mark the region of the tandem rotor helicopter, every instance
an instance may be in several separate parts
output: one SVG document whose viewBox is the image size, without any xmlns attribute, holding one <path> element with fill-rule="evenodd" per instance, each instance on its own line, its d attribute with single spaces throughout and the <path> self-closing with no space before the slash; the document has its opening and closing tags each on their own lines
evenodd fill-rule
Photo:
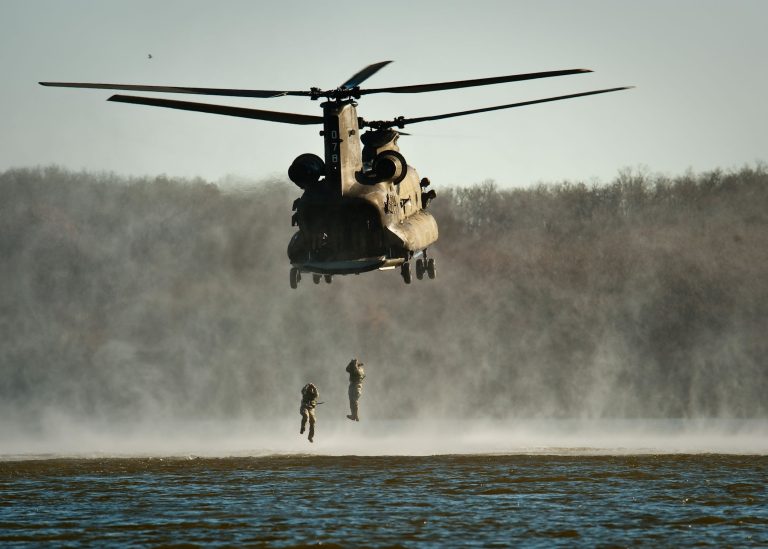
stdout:
<svg viewBox="0 0 768 549">
<path fill-rule="evenodd" d="M 379 88 L 360 88 L 362 83 L 392 61 L 384 61 L 367 66 L 336 88 L 325 90 L 313 87 L 308 90 L 262 90 L 86 83 L 39 82 L 48 86 L 260 98 L 303 96 L 315 100 L 322 99 L 323 116 L 318 116 L 128 95 L 113 95 L 107 100 L 112 101 L 255 119 L 289 124 L 322 126 L 325 148 L 324 159 L 310 153 L 298 155 L 288 170 L 289 178 L 304 192 L 293 204 L 292 226 L 299 226 L 288 245 L 291 287 L 296 288 L 305 272 L 312 274 L 314 283 L 331 282 L 333 276 L 399 268 L 404 283 L 411 284 L 413 262 L 416 278 L 436 278 L 435 260 L 427 255 L 428 247 L 438 239 L 437 220 L 427 211 L 429 203 L 436 195 L 427 178 L 420 179 L 415 169 L 408 165 L 397 144 L 401 129 L 411 124 L 624 90 L 630 87 L 610 88 L 457 112 L 410 118 L 399 116 L 391 120 L 368 121 L 358 116 L 356 100 L 365 95 L 379 93 L 422 93 L 593 72 L 586 69 L 560 70 L 437 83 Z"/>
</svg>

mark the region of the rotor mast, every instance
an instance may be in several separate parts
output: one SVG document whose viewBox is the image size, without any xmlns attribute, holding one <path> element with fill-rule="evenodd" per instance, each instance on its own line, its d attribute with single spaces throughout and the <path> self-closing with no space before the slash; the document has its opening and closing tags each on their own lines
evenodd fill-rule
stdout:
<svg viewBox="0 0 768 549">
<path fill-rule="evenodd" d="M 356 104 L 352 99 L 346 100 L 322 102 L 324 130 L 320 134 L 324 136 L 325 150 L 326 178 L 328 186 L 336 191 L 339 196 L 345 196 L 356 181 L 355 174 L 362 170 L 362 160 L 360 138 L 360 131 L 356 109 Z"/>
</svg>

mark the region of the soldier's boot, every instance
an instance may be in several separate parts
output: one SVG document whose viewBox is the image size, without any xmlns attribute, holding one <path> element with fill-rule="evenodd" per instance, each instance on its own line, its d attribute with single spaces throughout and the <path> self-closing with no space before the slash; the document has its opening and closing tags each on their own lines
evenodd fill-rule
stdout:
<svg viewBox="0 0 768 549">
<path fill-rule="evenodd" d="M 312 422 L 310 422 L 310 427 L 308 437 L 309 442 L 311 443 L 313 442 L 314 432 L 314 423 Z"/>
<path fill-rule="evenodd" d="M 306 422 L 307 421 L 306 418 L 303 418 L 301 422 L 300 433 L 301 434 L 303 434 L 305 432 Z"/>
<path fill-rule="evenodd" d="M 359 417 L 358 413 L 359 407 L 358 409 L 358 404 L 359 403 L 356 402 L 352 403 L 351 408 L 352 413 L 350 419 L 355 421 L 359 421 Z"/>
</svg>

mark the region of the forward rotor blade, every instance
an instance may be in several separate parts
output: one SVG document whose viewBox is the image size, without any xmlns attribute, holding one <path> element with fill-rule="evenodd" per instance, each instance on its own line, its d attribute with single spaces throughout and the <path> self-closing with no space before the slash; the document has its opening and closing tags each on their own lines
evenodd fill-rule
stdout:
<svg viewBox="0 0 768 549">
<path fill-rule="evenodd" d="M 598 90 L 535 100 L 516 103 L 490 107 L 450 113 L 424 117 L 410 118 L 403 118 L 398 121 L 401 125 L 412 124 L 427 121 L 437 120 L 480 113 L 518 107 L 573 98 L 619 91 L 633 88 L 633 86 L 615 88 Z"/>
<path fill-rule="evenodd" d="M 121 95 L 114 95 L 107 100 L 110 101 L 162 107 L 192 111 L 246 118 L 301 125 L 323 124 L 323 117 L 300 114 L 235 107 L 191 102 Z"/>
<path fill-rule="evenodd" d="M 111 84 L 99 83 L 78 83 L 56 82 L 39 82 L 42 86 L 81 88 L 102 89 L 132 91 L 141 91 L 170 93 L 211 95 L 241 97 L 268 98 L 287 96 L 311 96 L 309 91 L 252 90 L 211 88 L 181 87 L 171 86 L 136 85 Z"/>
<path fill-rule="evenodd" d="M 366 67 L 357 73 L 340 86 L 342 88 L 350 89 L 358 86 L 382 68 L 393 61 L 384 61 L 378 63 L 372 64 Z"/>
<path fill-rule="evenodd" d="M 571 69 L 569 70 L 563 70 L 542 72 L 513 75 L 467 80 L 449 82 L 415 85 L 361 90 L 360 94 L 385 93 L 419 93 L 462 88 L 536 79 L 593 72 L 588 69 Z"/>
</svg>

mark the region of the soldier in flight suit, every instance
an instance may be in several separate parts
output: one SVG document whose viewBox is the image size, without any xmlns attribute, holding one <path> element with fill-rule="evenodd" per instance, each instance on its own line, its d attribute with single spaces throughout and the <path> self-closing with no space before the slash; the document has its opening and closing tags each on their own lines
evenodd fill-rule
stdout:
<svg viewBox="0 0 768 549">
<path fill-rule="evenodd" d="M 346 416 L 349 419 L 355 421 L 359 421 L 358 408 L 358 403 L 362 390 L 362 383 L 365 376 L 363 367 L 363 363 L 358 361 L 357 358 L 353 358 L 347 366 L 345 371 L 349 373 L 349 386 L 348 393 L 349 397 L 351 414 Z"/>
<path fill-rule="evenodd" d="M 302 398 L 301 404 L 299 412 L 302 417 L 301 423 L 300 434 L 305 432 L 306 423 L 308 418 L 310 424 L 308 438 L 309 442 L 313 442 L 315 422 L 315 408 L 317 404 L 317 400 L 319 395 L 318 391 L 315 385 L 311 383 L 307 383 L 301 390 Z"/>
</svg>

